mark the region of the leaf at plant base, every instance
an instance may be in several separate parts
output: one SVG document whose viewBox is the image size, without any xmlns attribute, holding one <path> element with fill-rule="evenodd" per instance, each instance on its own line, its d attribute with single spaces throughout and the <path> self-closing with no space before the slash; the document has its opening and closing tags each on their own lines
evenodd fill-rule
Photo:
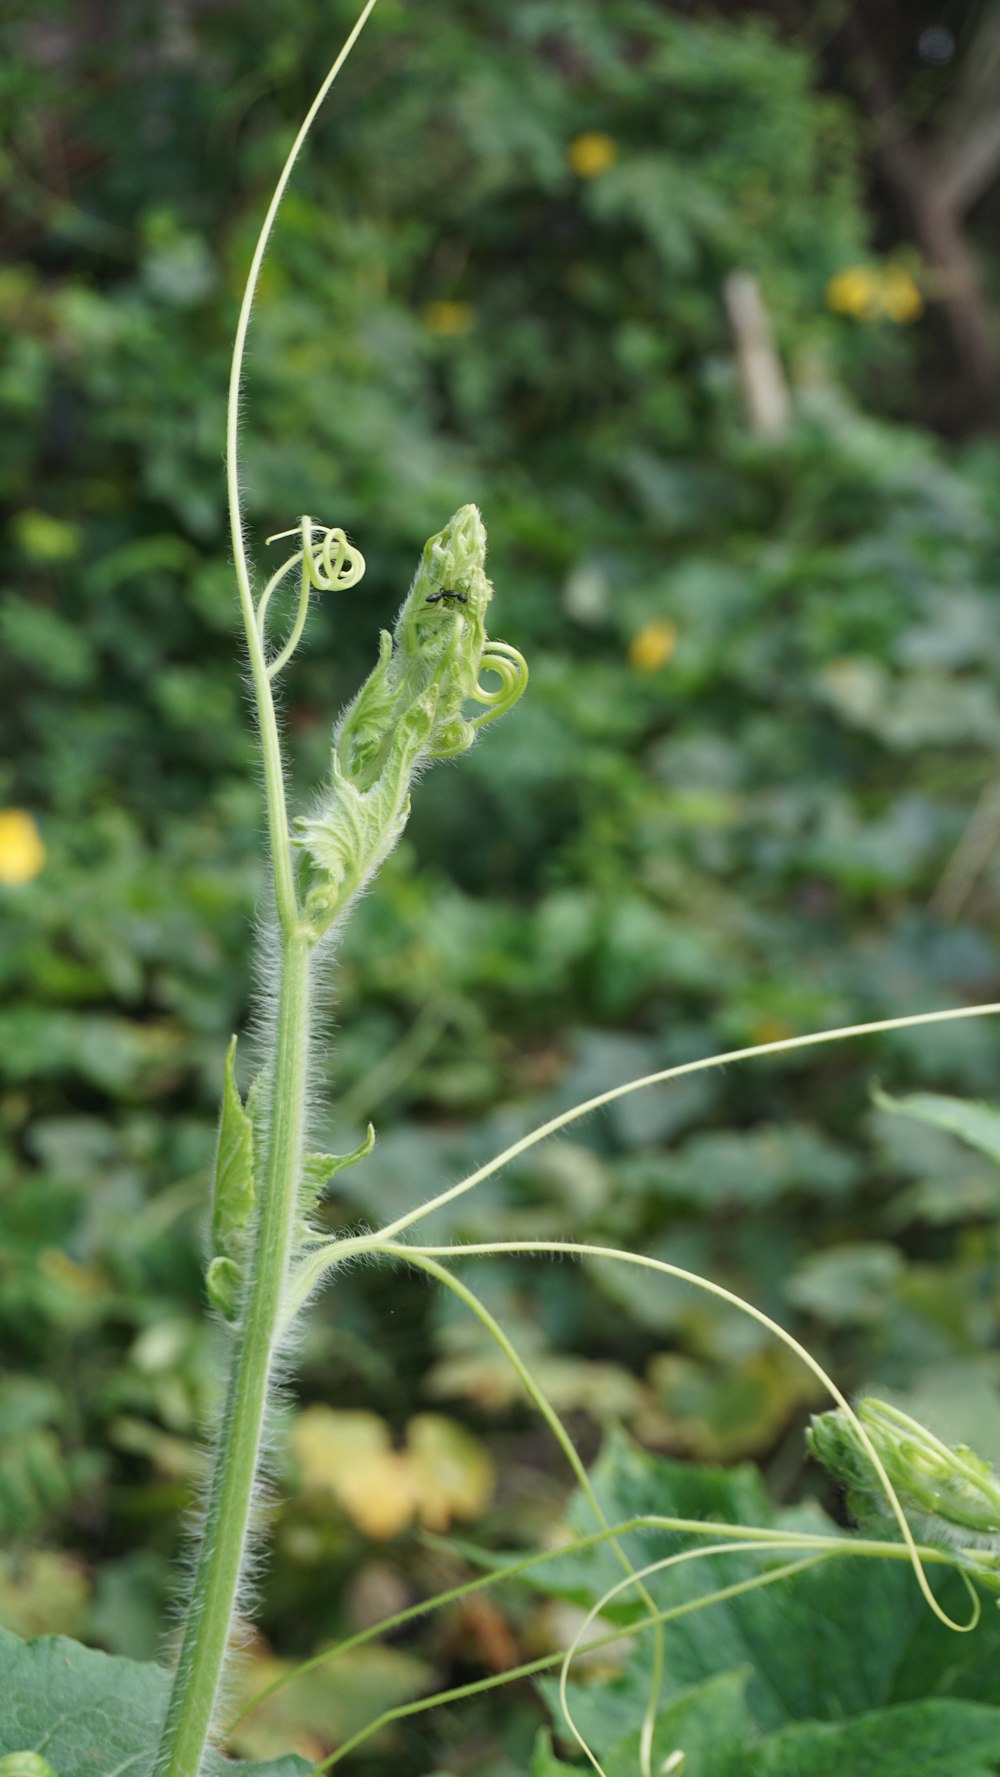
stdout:
<svg viewBox="0 0 1000 1777">
<path fill-rule="evenodd" d="M 425 1529 L 438 1532 L 446 1530 L 454 1517 L 471 1518 L 480 1515 L 490 1503 L 496 1481 L 493 1464 L 483 1444 L 457 1422 L 438 1415 L 424 1414 L 410 1420 L 407 1430 L 407 1449 L 418 1514 Z"/>
<path fill-rule="evenodd" d="M 886 1112 L 910 1116 L 923 1123 L 955 1134 L 968 1144 L 1000 1165 L 1000 1109 L 980 1102 L 929 1093 L 915 1093 L 897 1098 L 877 1088 L 872 1093 L 875 1104 Z"/>
<path fill-rule="evenodd" d="M 57 1777 L 108 1777 L 127 1768 L 130 1777 L 148 1777 L 152 1767 L 169 1689 L 169 1674 L 161 1667 L 106 1655 L 59 1636 L 24 1642 L 0 1629 L 0 1756 L 41 1748 Z M 211 1753 L 205 1767 L 210 1777 L 299 1777 L 309 1769 L 295 1756 L 278 1757 L 263 1764 L 236 1763 Z"/>
<path fill-rule="evenodd" d="M 845 1722 L 800 1724 L 776 1734 L 752 1751 L 740 1768 L 745 1777 L 874 1777 L 992 1777 L 1000 1757 L 1000 1710 L 979 1704 L 935 1699 L 911 1705 L 903 1705 Z"/>
</svg>

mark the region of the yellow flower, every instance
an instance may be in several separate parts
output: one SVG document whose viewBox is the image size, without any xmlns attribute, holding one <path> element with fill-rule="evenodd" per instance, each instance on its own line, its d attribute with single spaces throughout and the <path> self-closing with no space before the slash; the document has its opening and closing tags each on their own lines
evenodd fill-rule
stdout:
<svg viewBox="0 0 1000 1777">
<path fill-rule="evenodd" d="M 472 303 L 459 300 L 439 300 L 427 304 L 423 311 L 424 325 L 430 333 L 441 336 L 459 336 L 469 333 L 474 325 L 475 313 Z"/>
<path fill-rule="evenodd" d="M 600 176 L 615 163 L 618 153 L 617 144 L 609 134 L 594 131 L 581 134 L 574 138 L 567 148 L 567 158 L 570 168 L 578 177 L 588 179 Z"/>
<path fill-rule="evenodd" d="M 898 264 L 875 268 L 860 265 L 846 268 L 834 276 L 826 287 L 826 304 L 834 311 L 868 321 L 883 318 L 897 324 L 907 325 L 919 318 L 924 306 L 922 294 L 914 278 L 906 268 Z"/>
<path fill-rule="evenodd" d="M 923 297 L 913 277 L 903 266 L 888 266 L 882 274 L 878 293 L 881 308 L 888 319 L 898 324 L 905 325 L 917 320 L 923 311 Z"/>
<path fill-rule="evenodd" d="M 838 272 L 829 282 L 826 289 L 826 301 L 828 307 L 838 313 L 869 317 L 878 313 L 879 308 L 880 278 L 878 272 L 868 266 L 856 265 Z"/>
<path fill-rule="evenodd" d="M 46 849 L 33 817 L 23 809 L 9 808 L 0 811 L 0 885 L 20 886 L 31 882 L 42 869 L 46 858 Z"/>
<path fill-rule="evenodd" d="M 645 673 L 655 672 L 669 662 L 675 652 L 678 642 L 678 632 L 676 624 L 671 619 L 655 619 L 647 623 L 633 636 L 628 649 L 628 662 L 635 671 Z"/>
</svg>

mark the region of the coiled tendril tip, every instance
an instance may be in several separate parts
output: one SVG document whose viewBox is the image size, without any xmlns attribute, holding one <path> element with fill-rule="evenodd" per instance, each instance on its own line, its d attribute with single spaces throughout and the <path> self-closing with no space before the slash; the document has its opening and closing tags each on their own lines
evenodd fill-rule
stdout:
<svg viewBox="0 0 1000 1777">
<path fill-rule="evenodd" d="M 300 594 L 294 622 L 285 644 L 267 665 L 267 677 L 273 680 L 294 654 L 304 629 L 311 589 L 326 592 L 345 590 L 357 583 L 365 573 L 364 555 L 349 542 L 342 528 L 324 526 L 304 514 L 298 526 L 270 536 L 265 540 L 270 544 L 292 537 L 300 538 L 301 547 L 271 576 L 255 608 L 255 618 L 261 641 L 265 641 L 267 610 L 273 594 L 295 568 L 301 566 Z"/>
</svg>

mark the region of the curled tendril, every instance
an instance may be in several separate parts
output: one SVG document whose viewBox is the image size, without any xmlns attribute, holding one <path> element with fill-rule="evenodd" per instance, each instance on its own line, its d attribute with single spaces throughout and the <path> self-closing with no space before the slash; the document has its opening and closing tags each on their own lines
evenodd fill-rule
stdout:
<svg viewBox="0 0 1000 1777">
<path fill-rule="evenodd" d="M 301 580 L 298 606 L 291 631 L 283 647 L 267 666 L 267 677 L 274 678 L 292 657 L 301 637 L 307 616 L 310 590 L 333 591 L 345 590 L 357 583 L 365 573 L 365 561 L 360 551 L 349 543 L 343 529 L 323 526 L 304 515 L 297 527 L 267 538 L 268 544 L 293 536 L 300 537 L 301 547 L 271 577 L 256 606 L 255 615 L 259 635 L 264 641 L 267 610 L 274 592 L 295 569 L 301 565 Z M 313 533 L 319 534 L 318 547 Z"/>
<path fill-rule="evenodd" d="M 489 639 L 480 661 L 480 671 L 492 671 L 501 682 L 493 691 L 478 683 L 473 694 L 476 701 L 486 706 L 484 713 L 472 719 L 469 726 L 477 729 L 505 714 L 518 700 L 525 690 L 529 676 L 527 664 L 520 652 L 513 646 L 502 641 Z"/>
<path fill-rule="evenodd" d="M 488 639 L 480 659 L 478 672 L 491 671 L 499 677 L 500 684 L 493 690 L 477 682 L 469 695 L 473 700 L 487 706 L 481 715 L 468 719 L 458 715 L 450 722 L 443 725 L 429 755 L 436 760 L 444 760 L 458 756 L 469 748 L 478 729 L 506 713 L 519 699 L 526 687 L 529 675 L 526 661 L 516 648 L 502 641 Z"/>
</svg>

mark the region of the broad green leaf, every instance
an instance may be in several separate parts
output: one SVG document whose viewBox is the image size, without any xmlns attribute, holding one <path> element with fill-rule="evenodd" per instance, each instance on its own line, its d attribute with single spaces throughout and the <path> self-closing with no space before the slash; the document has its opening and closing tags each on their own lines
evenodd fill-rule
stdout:
<svg viewBox="0 0 1000 1777">
<path fill-rule="evenodd" d="M 658 1712 L 653 1743 L 653 1770 L 660 1773 L 673 1753 L 684 1752 L 682 1777 L 732 1777 L 743 1768 L 747 1741 L 756 1735 L 746 1702 L 747 1668 L 729 1671 L 688 1689 Z M 607 1777 L 634 1777 L 639 1769 L 640 1731 L 635 1731 L 606 1755 Z"/>
<path fill-rule="evenodd" d="M 746 1670 L 726 1673 L 684 1691 L 658 1714 L 653 1745 L 653 1771 L 661 1771 L 667 1758 L 680 1749 L 684 1754 L 683 1777 L 731 1777 L 733 1759 L 744 1752 L 748 1738 L 757 1736 L 745 1702 Z M 602 1745 L 600 1752 L 609 1777 L 634 1777 L 639 1768 L 640 1727 L 607 1749 Z M 536 1738 L 530 1777 L 565 1777 L 580 1766 L 565 1763 L 554 1753 L 551 1731 L 542 1729 Z M 557 1716 L 554 1725 L 555 1736 L 569 1744 L 569 1734 Z"/>
<path fill-rule="evenodd" d="M 105 1655 L 59 1636 L 25 1642 L 0 1629 L 0 1756 L 41 1749 L 57 1777 L 108 1777 L 127 1768 L 130 1777 L 149 1777 L 169 1688 L 169 1675 L 162 1667 Z M 210 1777 L 298 1777 L 310 1767 L 292 1755 L 257 1764 L 235 1763 L 211 1753 L 205 1767 Z"/>
<path fill-rule="evenodd" d="M 557 1757 L 552 1746 L 552 1736 L 549 1730 L 544 1728 L 537 1731 L 533 1752 L 530 1777 L 566 1777 L 566 1773 L 572 1768 Z"/>
<path fill-rule="evenodd" d="M 1000 1164 L 1000 1109 L 974 1100 L 965 1100 L 932 1093 L 915 1093 L 897 1098 L 877 1088 L 873 1092 L 874 1103 L 883 1111 L 909 1116 L 933 1127 L 948 1131 L 958 1136 L 969 1145 Z"/>
<path fill-rule="evenodd" d="M 760 1730 L 772 1733 L 796 1721 L 852 1719 L 915 1697 L 906 1675 L 911 1647 L 919 1640 L 922 1696 L 962 1694 L 962 1662 L 976 1661 L 975 1696 L 992 1700 L 1000 1651 L 1000 1613 L 987 1607 L 975 1635 L 958 1638 L 933 1618 L 906 1564 L 844 1555 L 800 1576 L 685 1616 L 665 1626 L 665 1705 L 687 1688 L 722 1673 L 750 1667 L 746 1701 Z M 643 1513 L 837 1532 L 814 1507 L 774 1513 L 755 1471 L 698 1468 L 647 1455 L 619 1436 L 609 1440 L 592 1476 L 597 1497 L 611 1523 Z M 604 1686 L 573 1685 L 573 1707 L 583 1733 L 607 1752 L 641 1721 L 650 1677 L 651 1639 L 642 1635 L 619 1676 Z M 684 1563 L 646 1582 L 661 1607 L 689 1602 L 719 1587 L 763 1572 L 773 1557 L 736 1553 Z M 620 1579 L 621 1570 L 609 1549 L 569 1553 L 539 1571 L 538 1582 L 555 1595 L 591 1604 Z M 702 1542 L 699 1537 L 651 1530 L 623 1537 L 623 1545 L 636 1567 Z M 934 1582 L 947 1608 L 960 1620 L 968 1613 L 967 1595 L 956 1577 Z M 603 1614 L 624 1623 L 644 1613 L 629 1593 L 622 1593 Z M 593 1528 L 584 1499 L 576 1496 L 569 1515 L 574 1529 L 585 1532 Z M 553 1683 L 541 1686 L 554 1711 L 558 1706 Z"/>
<path fill-rule="evenodd" d="M 814 1723 L 787 1728 L 752 1751 L 739 1769 L 748 1777 L 863 1777 L 992 1777 L 1000 1757 L 1000 1710 L 975 1703 L 932 1699 L 921 1703 L 899 1706 L 843 1723 Z"/>
</svg>

